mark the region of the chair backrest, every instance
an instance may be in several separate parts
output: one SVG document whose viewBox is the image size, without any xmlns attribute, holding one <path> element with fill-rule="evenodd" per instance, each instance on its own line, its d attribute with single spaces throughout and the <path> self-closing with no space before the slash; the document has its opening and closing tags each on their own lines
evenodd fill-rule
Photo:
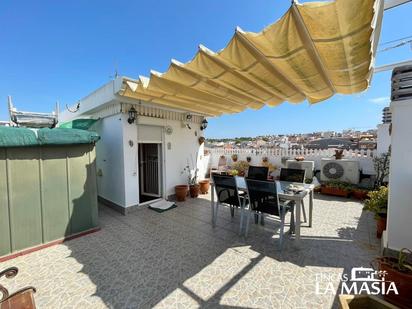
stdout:
<svg viewBox="0 0 412 309">
<path fill-rule="evenodd" d="M 280 208 L 278 196 L 277 191 L 277 187 L 276 182 L 268 180 L 256 180 L 247 178 L 246 183 L 248 195 L 250 206 L 252 210 L 259 210 L 259 211 L 279 216 L 280 212 Z"/>
<path fill-rule="evenodd" d="M 217 199 L 219 203 L 229 204 L 231 205 L 240 206 L 240 202 L 238 190 L 235 177 L 231 176 L 223 175 L 213 174 L 213 182 L 215 187 Z"/>
<path fill-rule="evenodd" d="M 268 172 L 268 167 L 256 166 L 249 166 L 248 171 L 248 176 L 246 176 L 250 179 L 261 180 L 267 180 Z"/>
<path fill-rule="evenodd" d="M 305 177 L 305 170 L 303 169 L 282 168 L 281 168 L 280 175 L 280 181 L 296 182 L 300 183 L 304 183 Z"/>
</svg>

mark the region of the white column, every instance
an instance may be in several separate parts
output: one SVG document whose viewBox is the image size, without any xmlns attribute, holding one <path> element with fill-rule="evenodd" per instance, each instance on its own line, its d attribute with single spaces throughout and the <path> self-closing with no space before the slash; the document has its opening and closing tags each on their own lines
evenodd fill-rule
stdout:
<svg viewBox="0 0 412 309">
<path fill-rule="evenodd" d="M 378 125 L 377 130 L 377 155 L 381 155 L 388 152 L 391 141 L 391 136 L 390 138 L 389 130 L 390 124 L 388 123 L 383 123 Z"/>
<path fill-rule="evenodd" d="M 388 246 L 390 249 L 399 250 L 405 247 L 412 248 L 412 99 L 401 101 L 395 101 L 391 103 L 392 121 L 391 146 L 391 157 L 389 183 L 390 188 L 389 196 L 388 215 L 387 228 Z"/>
</svg>

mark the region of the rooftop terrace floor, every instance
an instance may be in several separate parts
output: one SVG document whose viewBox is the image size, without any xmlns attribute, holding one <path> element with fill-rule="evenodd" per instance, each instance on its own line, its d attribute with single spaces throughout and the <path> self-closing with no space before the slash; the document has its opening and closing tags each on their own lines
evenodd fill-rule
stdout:
<svg viewBox="0 0 412 309">
<path fill-rule="evenodd" d="M 326 308 L 337 307 L 338 301 L 334 293 L 316 294 L 316 277 L 321 274 L 329 278 L 335 287 L 339 290 L 339 276 L 350 271 L 352 267 L 369 267 L 369 263 L 379 252 L 379 243 L 375 237 L 375 227 L 372 215 L 362 211 L 362 205 L 355 200 L 315 195 L 312 229 L 303 222 L 301 231 L 302 235 L 300 247 L 296 247 L 293 238 L 286 237 L 283 250 L 279 251 L 277 229 L 280 225 L 274 220 L 267 219 L 265 226 L 251 224 L 248 239 L 238 236 L 239 212 L 232 220 L 228 208 L 220 211 L 216 229 L 212 227 L 209 195 L 181 203 L 175 209 L 159 214 L 144 207 L 125 217 L 104 206 L 100 207 L 100 219 L 101 231 L 1 263 L 0 270 L 10 266 L 17 266 L 21 272 L 13 279 L 1 279 L 11 291 L 30 285 L 37 287 L 35 298 L 38 308 L 256 308 Z M 319 286 L 323 289 L 328 281 L 322 281 Z"/>
</svg>

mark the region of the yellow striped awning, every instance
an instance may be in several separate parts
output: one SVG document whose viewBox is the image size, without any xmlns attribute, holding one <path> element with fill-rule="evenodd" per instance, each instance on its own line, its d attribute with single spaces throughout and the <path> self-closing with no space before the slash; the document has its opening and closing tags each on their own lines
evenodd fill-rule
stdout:
<svg viewBox="0 0 412 309">
<path fill-rule="evenodd" d="M 173 59 L 168 70 L 164 73 L 151 71 L 150 78 L 140 77 L 136 80 L 124 79 L 124 84 L 120 95 L 141 100 L 210 116 L 241 112 L 247 108 L 258 109 L 265 105 L 275 106 L 283 102 L 298 103 L 307 99 L 309 103 L 316 103 L 331 97 L 336 93 L 345 94 L 353 94 L 367 89 L 371 80 L 383 13 L 383 0 L 337 0 L 329 2 L 313 2 L 301 4 L 295 2 L 279 20 L 258 33 L 246 32 L 238 28 L 227 46 L 217 53 L 202 46 L 191 61 L 183 64 Z"/>
</svg>

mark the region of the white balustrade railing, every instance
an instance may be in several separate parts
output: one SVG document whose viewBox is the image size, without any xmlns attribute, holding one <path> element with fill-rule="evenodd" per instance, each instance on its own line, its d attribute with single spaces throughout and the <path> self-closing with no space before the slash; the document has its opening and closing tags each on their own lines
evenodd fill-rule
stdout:
<svg viewBox="0 0 412 309">
<path fill-rule="evenodd" d="M 320 163 L 322 158 L 331 158 L 336 152 L 332 149 L 271 149 L 267 148 L 257 149 L 232 149 L 214 148 L 208 149 L 204 148 L 210 153 L 209 158 L 208 166 L 212 168 L 218 166 L 220 156 L 225 156 L 229 165 L 232 163 L 231 155 L 237 154 L 239 160 L 246 160 L 247 157 L 251 157 L 251 165 L 260 165 L 263 157 L 267 157 L 270 163 L 280 167 L 284 166 L 287 159 L 292 159 L 297 156 L 304 156 L 306 160 L 310 160 L 315 162 L 315 169 L 320 170 Z M 343 150 L 344 159 L 358 160 L 360 163 L 360 168 L 364 174 L 374 174 L 373 159 L 377 154 L 376 150 L 364 150 Z"/>
</svg>

